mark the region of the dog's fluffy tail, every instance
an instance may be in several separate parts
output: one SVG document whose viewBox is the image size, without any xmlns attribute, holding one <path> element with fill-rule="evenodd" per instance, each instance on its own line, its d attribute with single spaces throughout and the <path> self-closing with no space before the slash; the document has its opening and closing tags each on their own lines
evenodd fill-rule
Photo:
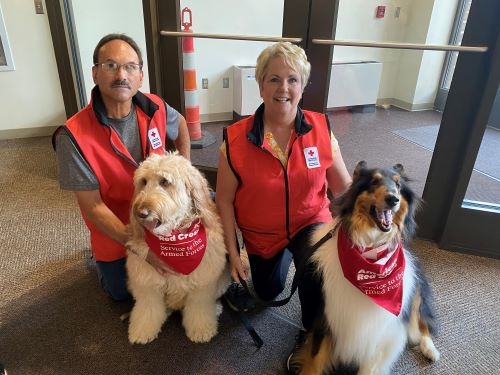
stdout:
<svg viewBox="0 0 500 375">
<path fill-rule="evenodd" d="M 424 320 L 427 324 L 430 334 L 435 335 L 438 330 L 435 314 L 433 293 L 426 276 L 418 259 L 415 259 L 415 265 L 420 291 L 422 301 L 421 301 L 419 314 L 422 320 Z"/>
<path fill-rule="evenodd" d="M 417 288 L 412 303 L 408 326 L 408 338 L 411 345 L 419 345 L 420 349 L 424 356 L 433 361 L 437 361 L 441 355 L 434 345 L 432 337 L 436 332 L 437 328 L 433 304 L 433 298 L 430 286 L 420 264 L 416 261 L 415 263 L 417 279 Z"/>
</svg>

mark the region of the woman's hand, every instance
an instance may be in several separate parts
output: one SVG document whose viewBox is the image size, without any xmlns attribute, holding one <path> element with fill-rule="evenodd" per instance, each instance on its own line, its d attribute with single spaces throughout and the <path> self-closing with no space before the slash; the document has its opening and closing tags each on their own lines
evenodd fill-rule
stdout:
<svg viewBox="0 0 500 375">
<path fill-rule="evenodd" d="M 246 280 L 248 276 L 249 272 L 249 266 L 242 261 L 239 252 L 230 252 L 229 256 L 231 276 L 234 281 L 239 283 L 241 279 Z"/>
</svg>

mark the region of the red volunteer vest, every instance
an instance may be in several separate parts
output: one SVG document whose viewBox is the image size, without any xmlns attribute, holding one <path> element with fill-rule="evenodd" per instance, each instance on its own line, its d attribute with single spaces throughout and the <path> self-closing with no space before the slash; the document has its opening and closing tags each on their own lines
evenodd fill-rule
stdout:
<svg viewBox="0 0 500 375">
<path fill-rule="evenodd" d="M 94 101 L 96 94 L 100 100 L 100 94 L 93 91 L 93 101 L 66 122 L 66 126 L 99 181 L 101 196 L 104 202 L 111 210 L 124 224 L 128 224 L 134 187 L 133 182 L 133 175 L 138 166 L 115 131 L 109 126 L 102 123 L 96 116 L 103 118 L 103 114 L 96 112 Z M 166 145 L 157 142 L 164 143 L 166 136 L 166 109 L 162 99 L 152 94 L 143 94 L 139 92 L 134 98 L 134 102 L 144 158 L 153 153 L 164 154 Z M 84 220 L 90 231 L 91 247 L 96 260 L 109 262 L 126 257 L 125 247 L 107 236 L 95 227 L 89 219 L 82 213 Z"/>
<path fill-rule="evenodd" d="M 259 121 L 253 122 L 257 114 L 246 118 L 226 128 L 226 149 L 228 161 L 239 182 L 234 201 L 236 222 L 242 233 L 247 252 L 251 254 L 256 254 L 265 258 L 271 258 L 287 245 L 291 238 L 307 225 L 319 222 L 327 222 L 332 219 L 329 207 L 330 202 L 327 196 L 326 169 L 333 164 L 329 127 L 324 114 L 299 110 L 298 117 L 303 113 L 303 119 L 296 127 L 297 136 L 290 148 L 287 168 L 285 169 L 279 160 L 259 145 L 249 140 L 249 132 L 258 133 Z"/>
</svg>

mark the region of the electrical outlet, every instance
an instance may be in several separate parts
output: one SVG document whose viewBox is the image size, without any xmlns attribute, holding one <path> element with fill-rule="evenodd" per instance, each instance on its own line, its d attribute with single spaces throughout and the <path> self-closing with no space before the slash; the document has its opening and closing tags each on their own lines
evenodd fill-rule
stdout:
<svg viewBox="0 0 500 375">
<path fill-rule="evenodd" d="M 208 89 L 208 79 L 206 78 L 202 78 L 202 89 Z"/>
<path fill-rule="evenodd" d="M 223 88 L 229 88 L 229 79 L 228 77 L 224 77 L 223 80 Z"/>
<path fill-rule="evenodd" d="M 36 15 L 37 14 L 44 14 L 44 12 L 42 0 L 34 0 L 35 8 Z"/>
<path fill-rule="evenodd" d="M 397 7 L 395 8 L 395 12 L 394 16 L 395 18 L 399 18 L 400 16 L 401 7 Z"/>
</svg>

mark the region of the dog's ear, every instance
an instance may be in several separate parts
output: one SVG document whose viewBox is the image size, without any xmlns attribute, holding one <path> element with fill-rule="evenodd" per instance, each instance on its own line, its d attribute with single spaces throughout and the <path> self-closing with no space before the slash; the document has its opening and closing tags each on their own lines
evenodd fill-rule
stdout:
<svg viewBox="0 0 500 375">
<path fill-rule="evenodd" d="M 367 164 L 366 161 L 363 160 L 358 162 L 353 173 L 353 177 L 354 179 L 358 178 L 362 170 L 364 170 L 367 168 Z"/>
<path fill-rule="evenodd" d="M 199 215 L 203 218 L 207 217 L 212 210 L 211 206 L 213 203 L 211 196 L 209 187 L 208 182 L 202 173 L 195 167 L 191 166 L 187 175 L 187 179 L 186 183 L 197 215 Z"/>
<path fill-rule="evenodd" d="M 393 168 L 403 179 L 408 180 L 408 178 L 404 169 L 403 165 L 399 163 L 398 163 L 394 165 Z"/>
</svg>

